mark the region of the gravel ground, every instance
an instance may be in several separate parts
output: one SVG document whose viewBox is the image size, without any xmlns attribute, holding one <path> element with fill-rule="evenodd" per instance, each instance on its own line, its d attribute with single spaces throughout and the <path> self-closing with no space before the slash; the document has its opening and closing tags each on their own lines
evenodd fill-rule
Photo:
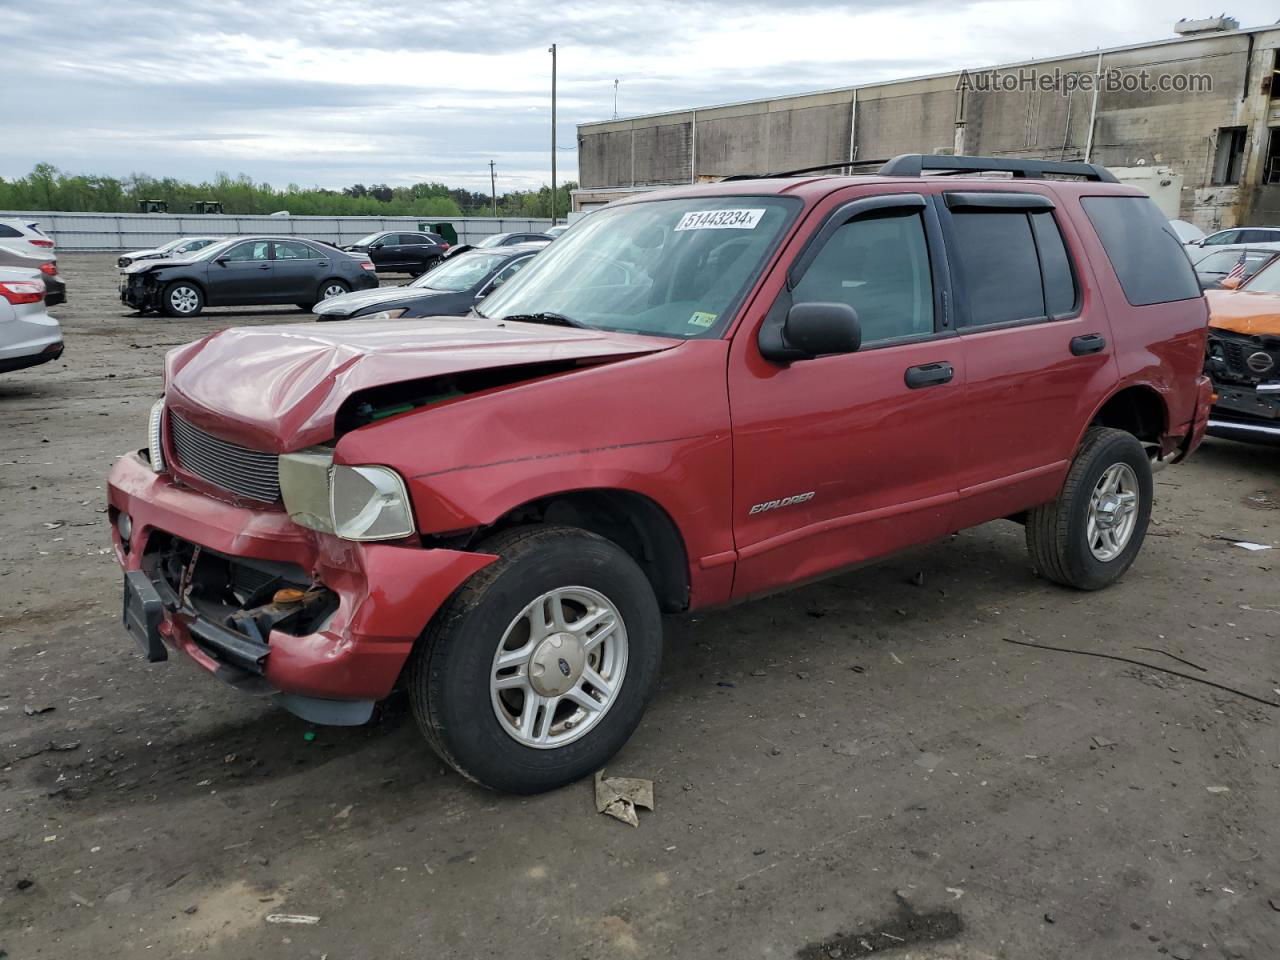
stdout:
<svg viewBox="0 0 1280 960">
<path fill-rule="evenodd" d="M 57 308 L 68 346 L 62 361 L 0 378 L 0 958 L 210 957 L 359 958 L 519 956 L 527 958 L 727 957 L 1102 958 L 1280 957 L 1280 741 L 1277 709 L 1157 669 L 1006 644 L 1011 638 L 1130 657 L 1280 701 L 1280 554 L 1242 550 L 1229 540 L 1280 542 L 1280 451 L 1210 440 L 1189 464 L 1158 474 L 1156 518 L 1142 556 L 1121 584 L 1095 595 L 1068 592 L 1032 577 L 1018 526 L 997 522 L 856 573 L 721 612 L 668 620 L 663 685 L 644 723 L 609 772 L 655 780 L 656 808 L 634 829 L 595 813 L 588 782 L 531 799 L 492 795 L 447 772 L 422 744 L 403 701 L 394 699 L 371 728 L 315 728 L 175 660 L 149 666 L 118 625 L 119 579 L 103 517 L 105 476 L 114 457 L 141 444 L 165 349 L 226 325 L 302 320 L 297 310 L 216 309 L 192 322 L 128 316 L 116 299 L 111 255 L 65 255 L 71 303 Z M 276 914 L 318 916 L 315 924 L 277 925 Z"/>
</svg>

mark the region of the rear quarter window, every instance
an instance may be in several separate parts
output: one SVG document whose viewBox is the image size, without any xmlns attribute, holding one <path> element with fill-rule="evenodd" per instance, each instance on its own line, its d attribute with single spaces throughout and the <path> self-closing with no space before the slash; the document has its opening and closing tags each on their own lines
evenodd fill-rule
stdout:
<svg viewBox="0 0 1280 960">
<path fill-rule="evenodd" d="M 1082 197 L 1081 203 L 1100 240 L 1129 304 L 1136 307 L 1201 297 L 1199 282 L 1182 246 L 1155 204 L 1148 197 L 1114 196 Z"/>
<path fill-rule="evenodd" d="M 20 231 L 10 226 L 4 224 L 0 224 L 0 237 L 8 238 L 19 237 L 23 235 Z"/>
</svg>

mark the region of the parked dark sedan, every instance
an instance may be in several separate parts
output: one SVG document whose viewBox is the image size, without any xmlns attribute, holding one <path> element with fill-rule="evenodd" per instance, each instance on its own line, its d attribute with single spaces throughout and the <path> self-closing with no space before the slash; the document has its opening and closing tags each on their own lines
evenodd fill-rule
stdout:
<svg viewBox="0 0 1280 960">
<path fill-rule="evenodd" d="M 471 250 L 454 257 L 407 285 L 346 294 L 323 301 L 315 307 L 316 320 L 343 320 L 357 318 L 393 319 L 401 317 L 462 316 L 469 312 L 474 305 L 521 270 L 544 246 L 531 244 L 488 250 Z"/>
<path fill-rule="evenodd" d="M 283 237 L 234 238 L 206 248 L 187 259 L 141 261 L 123 270 L 119 292 L 123 303 L 141 312 L 155 310 L 179 318 L 196 316 L 207 306 L 250 305 L 292 303 L 307 311 L 323 299 L 357 290 L 375 288 L 378 282 L 372 263 L 317 242 Z"/>
<path fill-rule="evenodd" d="M 377 271 L 404 272 L 417 276 L 434 267 L 446 255 L 451 245 L 438 235 L 427 232 L 378 232 L 370 235 L 343 249 L 350 253 L 370 257 Z"/>
</svg>

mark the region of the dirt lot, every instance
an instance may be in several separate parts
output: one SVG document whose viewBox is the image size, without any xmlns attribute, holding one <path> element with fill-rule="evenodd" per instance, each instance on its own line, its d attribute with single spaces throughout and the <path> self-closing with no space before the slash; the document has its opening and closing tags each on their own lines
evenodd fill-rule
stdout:
<svg viewBox="0 0 1280 960">
<path fill-rule="evenodd" d="M 119 582 L 103 514 L 105 475 L 115 455 L 142 445 L 165 349 L 228 324 L 302 321 L 297 310 L 217 310 L 187 323 L 125 315 L 115 298 L 112 256 L 63 256 L 72 302 L 56 309 L 68 341 L 63 361 L 0 378 L 0 958 L 212 957 L 357 958 L 521 956 L 527 958 L 730 957 L 1103 958 L 1280 957 L 1280 710 L 1151 668 L 1006 644 L 1006 638 L 1128 656 L 1280 701 L 1280 553 L 1241 550 L 1230 538 L 1280 545 L 1280 451 L 1209 441 L 1191 463 L 1159 474 L 1155 525 L 1140 560 L 1121 584 L 1094 596 L 1067 592 L 1032 577 L 1018 526 L 998 522 L 843 578 L 726 611 L 668 620 L 663 684 L 642 728 L 609 770 L 656 781 L 656 808 L 634 829 L 595 813 L 589 783 L 527 800 L 488 793 L 445 771 L 423 745 L 401 700 L 368 729 L 313 728 L 264 702 L 237 694 L 179 660 L 149 666 L 118 625 Z M 269 922 L 277 913 L 319 917 L 305 926 Z"/>
</svg>

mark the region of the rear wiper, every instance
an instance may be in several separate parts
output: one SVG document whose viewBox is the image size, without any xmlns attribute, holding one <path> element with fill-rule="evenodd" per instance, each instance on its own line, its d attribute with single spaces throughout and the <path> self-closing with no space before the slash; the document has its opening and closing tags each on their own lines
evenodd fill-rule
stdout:
<svg viewBox="0 0 1280 960">
<path fill-rule="evenodd" d="M 529 314 L 513 314 L 500 318 L 503 320 L 521 322 L 539 323 L 589 329 L 593 329 L 589 325 L 559 313 L 547 311 Z"/>
</svg>

